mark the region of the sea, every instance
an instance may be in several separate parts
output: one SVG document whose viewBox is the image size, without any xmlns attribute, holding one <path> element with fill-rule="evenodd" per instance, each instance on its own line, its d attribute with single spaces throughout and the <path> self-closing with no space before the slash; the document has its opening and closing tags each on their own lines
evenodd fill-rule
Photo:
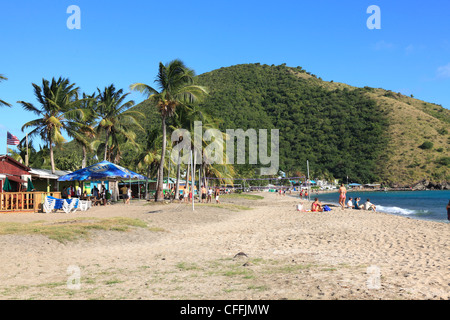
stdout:
<svg viewBox="0 0 450 320">
<path fill-rule="evenodd" d="M 423 220 L 428 220 L 448 223 L 447 212 L 446 207 L 450 200 L 450 190 L 409 191 L 360 191 L 348 190 L 346 201 L 351 197 L 354 199 L 357 197 L 361 198 L 360 204 L 364 204 L 368 198 L 375 205 L 377 211 L 404 217 Z M 339 206 L 338 201 L 339 193 L 318 193 L 312 192 L 311 197 L 312 201 L 316 196 L 324 204 L 331 204 Z"/>
</svg>

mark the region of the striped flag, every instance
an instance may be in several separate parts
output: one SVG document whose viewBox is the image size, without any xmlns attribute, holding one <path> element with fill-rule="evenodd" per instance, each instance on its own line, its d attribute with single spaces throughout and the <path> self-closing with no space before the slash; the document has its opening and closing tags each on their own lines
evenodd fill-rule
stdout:
<svg viewBox="0 0 450 320">
<path fill-rule="evenodd" d="M 9 132 L 7 132 L 7 145 L 19 145 L 20 141 L 17 137 L 13 135 Z"/>
</svg>

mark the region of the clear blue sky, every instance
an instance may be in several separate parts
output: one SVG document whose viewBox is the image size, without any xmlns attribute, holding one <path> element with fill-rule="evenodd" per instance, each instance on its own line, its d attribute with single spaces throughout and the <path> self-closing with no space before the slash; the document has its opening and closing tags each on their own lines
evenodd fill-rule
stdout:
<svg viewBox="0 0 450 320">
<path fill-rule="evenodd" d="M 129 84 L 136 82 L 153 83 L 159 62 L 167 62 L 178 57 L 199 74 L 219 68 L 242 63 L 283 64 L 295 67 L 300 66 L 322 78 L 361 87 L 366 86 L 393 90 L 450 108 L 450 0 L 413 1 L 395 0 L 312 1 L 292 0 L 267 1 L 263 0 L 220 0 L 163 1 L 141 0 L 118 1 L 92 0 L 18 0 L 0 2 L 0 73 L 8 77 L 8 81 L 0 83 L 0 99 L 13 104 L 13 108 L 0 108 L 0 153 L 6 152 L 6 132 L 10 131 L 21 139 L 25 134 L 20 130 L 24 123 L 35 118 L 34 114 L 24 111 L 16 102 L 20 100 L 36 103 L 31 83 L 41 84 L 42 78 L 67 77 L 88 94 L 113 83 L 119 88 L 129 91 Z M 69 30 L 65 23 L 70 15 L 66 11 L 69 5 L 77 5 L 81 10 L 81 30 Z M 371 4 L 381 8 L 381 30 L 368 30 L 366 23 L 370 15 L 366 11 Z M 139 103 L 144 99 L 140 94 L 132 93 L 129 97 Z"/>
</svg>

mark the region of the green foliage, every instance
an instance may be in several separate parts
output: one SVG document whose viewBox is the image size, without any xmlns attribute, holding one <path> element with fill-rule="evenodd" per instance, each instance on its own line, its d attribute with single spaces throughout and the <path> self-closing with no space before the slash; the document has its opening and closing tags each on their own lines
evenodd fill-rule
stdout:
<svg viewBox="0 0 450 320">
<path fill-rule="evenodd" d="M 223 120 L 220 128 L 223 132 L 227 129 L 280 129 L 280 168 L 286 172 L 306 172 L 306 159 L 310 162 L 311 169 L 318 178 L 325 175 L 343 180 L 348 175 L 352 181 L 371 182 L 377 180 L 377 161 L 384 148 L 386 140 L 385 129 L 388 121 L 378 108 L 375 102 L 364 95 L 364 91 L 347 89 L 330 91 L 317 85 L 317 79 L 308 80 L 296 76 L 292 70 L 299 70 L 283 66 L 274 66 L 246 64 L 223 68 L 198 76 L 198 83 L 211 89 L 209 98 L 201 105 L 214 116 Z M 238 165 L 237 169 L 239 174 L 241 168 Z"/>
<path fill-rule="evenodd" d="M 450 157 L 443 157 L 439 159 L 435 162 L 437 163 L 444 166 L 449 167 L 450 167 Z"/>
<path fill-rule="evenodd" d="M 432 149 L 434 145 L 433 143 L 429 141 L 426 141 L 421 145 L 418 147 L 424 150 L 427 150 Z"/>
</svg>

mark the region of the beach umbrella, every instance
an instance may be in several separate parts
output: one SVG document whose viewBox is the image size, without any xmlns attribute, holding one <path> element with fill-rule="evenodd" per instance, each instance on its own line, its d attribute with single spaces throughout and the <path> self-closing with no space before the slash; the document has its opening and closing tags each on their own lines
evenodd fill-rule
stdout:
<svg viewBox="0 0 450 320">
<path fill-rule="evenodd" d="M 120 166 L 107 161 L 101 161 L 101 162 L 82 169 L 78 170 L 66 175 L 59 177 L 57 181 L 81 181 L 90 180 L 94 181 L 101 180 L 110 180 L 114 181 L 121 180 L 145 180 L 146 177 Z"/>
<path fill-rule="evenodd" d="M 31 179 L 29 177 L 28 179 L 27 188 L 27 192 L 31 192 L 34 188 L 35 189 L 33 184 L 32 183 Z"/>
<path fill-rule="evenodd" d="M 4 183 L 3 190 L 6 192 L 10 192 L 11 190 L 11 185 L 8 178 L 6 176 Z"/>
</svg>

